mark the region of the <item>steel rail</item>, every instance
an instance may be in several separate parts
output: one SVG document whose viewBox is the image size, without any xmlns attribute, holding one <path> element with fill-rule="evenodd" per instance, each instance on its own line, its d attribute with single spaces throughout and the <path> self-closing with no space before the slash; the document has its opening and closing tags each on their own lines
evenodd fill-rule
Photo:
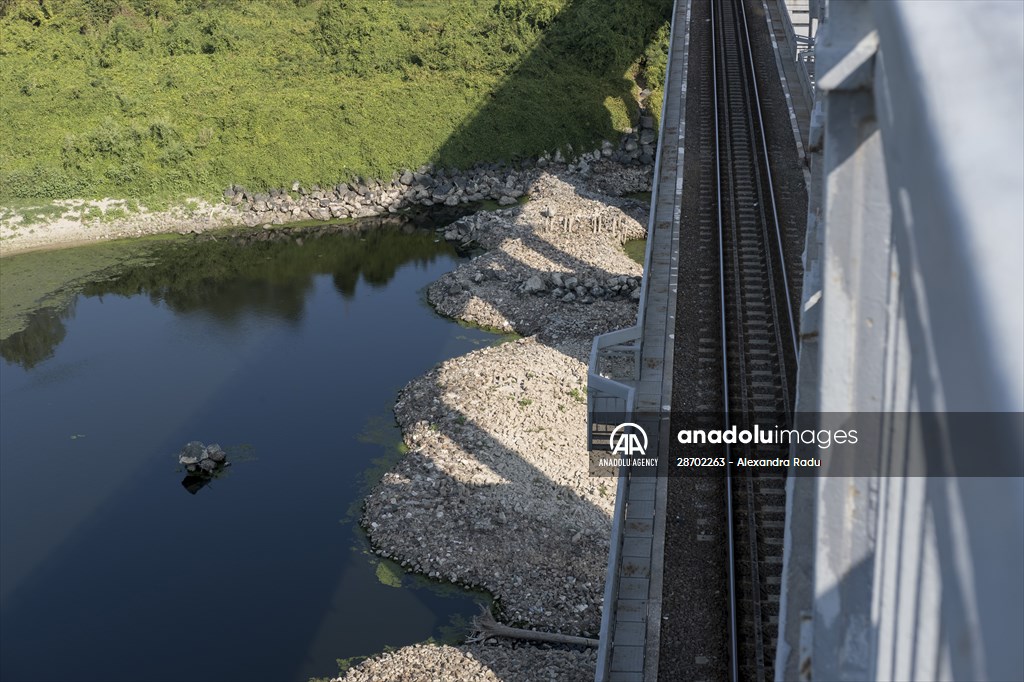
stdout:
<svg viewBox="0 0 1024 682">
<path fill-rule="evenodd" d="M 724 228 L 722 200 L 722 178 L 721 145 L 719 128 L 718 81 L 718 52 L 716 3 L 712 2 L 710 9 L 713 95 L 716 183 L 716 205 L 718 234 L 720 320 L 721 340 L 724 426 L 729 430 L 729 392 L 726 306 Z M 732 501 L 732 476 L 727 467 L 726 481 L 726 499 L 730 638 L 730 678 L 732 682 L 739 682 L 738 601 L 737 596 L 734 526 L 734 513 Z M 731 447 L 726 443 L 726 460 L 731 461 Z"/>
<path fill-rule="evenodd" d="M 794 361 L 799 358 L 799 343 L 792 306 L 793 302 L 789 288 L 789 281 L 783 248 L 783 242 L 775 197 L 768 146 L 765 134 L 760 95 L 758 90 L 749 29 L 744 1 L 739 0 L 739 15 L 742 20 L 742 34 L 747 47 L 747 58 L 753 94 L 752 102 L 758 123 L 758 128 L 765 167 L 765 179 L 768 187 L 767 196 L 770 203 L 770 214 L 774 226 L 783 286 L 786 312 Z"/>
<path fill-rule="evenodd" d="M 718 248 L 722 404 L 724 428 L 730 429 L 734 420 L 748 421 L 766 409 L 765 396 L 789 413 L 788 356 L 796 362 L 799 349 L 777 205 L 749 28 L 743 0 L 715 0 L 710 7 L 712 70 L 715 192 Z M 765 680 L 768 672 L 759 537 L 761 518 L 756 499 L 765 491 L 749 473 L 744 478 L 729 465 L 726 472 L 725 483 L 729 605 L 729 680 L 739 682 L 749 664 L 752 679 Z M 755 348 L 771 348 L 777 388 L 765 390 L 765 385 L 749 381 L 749 371 L 765 369 L 760 358 L 748 366 L 748 356 Z M 756 327 L 760 314 L 770 320 L 768 329 Z M 739 628 L 749 620 L 753 630 L 749 636 Z M 732 446 L 725 444 L 726 460 L 732 461 Z M 768 295 L 757 293 L 762 284 Z"/>
<path fill-rule="evenodd" d="M 785 344 L 781 333 L 780 307 L 784 308 L 789 334 L 790 351 L 794 362 L 798 360 L 799 350 L 793 304 L 790 289 L 769 153 L 749 27 L 744 0 L 731 0 L 736 31 L 738 68 L 746 103 L 745 124 L 751 136 L 750 147 L 753 157 L 753 173 L 760 216 L 768 288 L 775 331 L 776 346 L 779 350 L 778 365 L 781 393 L 787 414 L 792 403 L 788 377 Z M 748 471 L 745 477 L 746 515 L 749 554 L 750 614 L 754 629 L 753 634 L 754 678 L 759 682 L 765 682 L 770 671 L 765 630 L 766 596 L 763 592 L 759 533 L 763 523 L 756 499 L 766 494 L 761 479 L 756 480 Z M 770 227 L 774 227 L 774 236 L 778 258 L 778 276 L 782 281 L 783 306 L 779 306 L 776 271 L 772 264 Z M 747 55 L 744 60 L 742 53 L 745 46 Z M 758 160 L 763 161 L 763 168 L 759 168 Z M 756 148 L 759 142 L 761 147 L 760 154 Z"/>
</svg>

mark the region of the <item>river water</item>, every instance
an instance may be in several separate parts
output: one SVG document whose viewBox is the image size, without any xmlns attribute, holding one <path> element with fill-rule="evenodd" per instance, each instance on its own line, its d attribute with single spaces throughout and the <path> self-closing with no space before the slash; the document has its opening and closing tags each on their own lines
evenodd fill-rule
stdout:
<svg viewBox="0 0 1024 682">
<path fill-rule="evenodd" d="M 399 455 L 400 434 L 390 411 L 398 389 L 438 362 L 495 341 L 491 334 L 458 326 L 434 314 L 424 299 L 423 287 L 457 264 L 458 256 L 430 232 L 404 226 L 280 241 L 233 239 L 178 241 L 157 246 L 146 262 L 87 285 L 66 310 L 37 312 L 26 329 L 0 342 L 0 675 L 3 680 L 300 680 L 337 673 L 336 659 L 365 655 L 433 637 L 443 639 L 475 612 L 481 596 L 416 579 L 373 557 L 357 523 L 360 501 L 375 478 Z M 231 463 L 223 475 L 190 493 L 175 454 L 192 440 L 223 445 Z M 35 267 L 45 268 L 47 255 L 32 254 Z"/>
</svg>

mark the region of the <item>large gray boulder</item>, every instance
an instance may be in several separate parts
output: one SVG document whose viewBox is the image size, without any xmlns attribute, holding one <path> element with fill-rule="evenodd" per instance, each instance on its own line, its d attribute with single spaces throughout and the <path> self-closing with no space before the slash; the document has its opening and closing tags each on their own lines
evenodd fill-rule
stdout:
<svg viewBox="0 0 1024 682">
<path fill-rule="evenodd" d="M 537 294 L 546 291 L 546 286 L 543 280 L 539 276 L 535 275 L 527 279 L 523 286 L 523 292 L 530 294 Z"/>
<path fill-rule="evenodd" d="M 179 455 L 179 463 L 186 466 L 197 464 L 203 457 L 205 453 L 204 445 L 198 441 L 193 441 L 186 444 Z"/>
<path fill-rule="evenodd" d="M 217 444 L 213 444 L 206 446 L 204 453 L 206 457 L 216 463 L 223 463 L 226 459 L 227 456 L 225 451 Z"/>
</svg>

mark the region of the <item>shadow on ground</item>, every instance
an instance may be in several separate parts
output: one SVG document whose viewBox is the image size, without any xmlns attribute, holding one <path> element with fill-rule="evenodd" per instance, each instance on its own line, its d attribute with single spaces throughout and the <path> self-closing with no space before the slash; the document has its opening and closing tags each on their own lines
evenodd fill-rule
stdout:
<svg viewBox="0 0 1024 682">
<path fill-rule="evenodd" d="M 613 111 L 626 112 L 635 124 L 639 113 L 632 80 L 628 77 L 635 64 L 641 81 L 646 71 L 645 52 L 670 17 L 671 0 L 642 0 L 626 3 L 597 0 L 570 0 L 554 15 L 559 3 L 548 0 L 500 0 L 494 7 L 508 31 L 524 39 L 538 29 L 542 32 L 538 43 L 490 96 L 489 102 L 463 123 L 439 150 L 433 162 L 442 167 L 453 165 L 476 150 L 491 149 L 497 157 L 478 161 L 513 163 L 570 146 L 579 151 L 593 149 L 602 139 L 615 140 L 626 121 L 613 121 Z M 538 83 L 543 83 L 543 97 L 537 97 Z M 604 86 L 594 85 L 594 74 Z M 509 143 L 520 145 L 514 150 Z"/>
</svg>

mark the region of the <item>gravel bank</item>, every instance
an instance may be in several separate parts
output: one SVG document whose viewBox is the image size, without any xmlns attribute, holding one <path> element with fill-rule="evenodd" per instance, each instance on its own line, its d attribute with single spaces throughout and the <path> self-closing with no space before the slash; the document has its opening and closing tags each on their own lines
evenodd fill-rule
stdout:
<svg viewBox="0 0 1024 682">
<path fill-rule="evenodd" d="M 456 222 L 445 231 L 446 238 L 488 249 L 482 256 L 444 276 L 429 288 L 428 298 L 440 313 L 456 319 L 523 335 L 539 334 L 547 343 L 569 338 L 593 338 L 595 328 L 610 329 L 633 324 L 639 293 L 640 267 L 621 250 L 623 241 L 645 236 L 647 206 L 629 199 L 613 199 L 586 191 L 588 174 L 573 174 L 561 177 L 542 172 L 530 187 L 531 202 L 521 207 L 489 213 L 480 212 Z M 608 174 L 619 169 L 609 164 Z"/>
<path fill-rule="evenodd" d="M 61 211 L 55 218 L 27 220 L 15 210 L 0 208 L 0 257 L 30 251 L 74 246 L 104 240 L 124 239 L 159 234 L 201 232 L 243 223 L 243 214 L 237 207 L 224 204 L 214 204 L 196 200 L 189 208 L 177 207 L 162 211 L 153 211 L 142 209 L 128 213 L 128 201 L 111 199 L 96 200 L 69 200 L 53 202 L 53 207 Z"/>
<path fill-rule="evenodd" d="M 342 678 L 335 678 L 347 682 L 378 682 L 398 680 L 405 682 L 550 682 L 590 682 L 593 678 L 597 654 L 593 651 L 554 650 L 531 646 L 512 647 L 503 645 L 478 644 L 474 645 L 448 646 L 422 645 L 409 646 L 367 661 L 352 669 Z"/>
<path fill-rule="evenodd" d="M 545 631 L 597 636 L 615 480 L 589 477 L 585 447 L 586 358 L 594 335 L 634 322 L 640 269 L 621 249 L 622 241 L 645 235 L 646 207 L 637 202 L 598 194 L 596 188 L 619 193 L 641 190 L 651 175 L 611 163 L 574 165 L 564 174 L 539 173 L 528 188 L 533 200 L 526 205 L 465 218 L 443 232 L 448 239 L 487 250 L 429 287 L 428 297 L 441 313 L 462 320 L 522 334 L 525 338 L 449 360 L 406 386 L 394 408 L 410 452 L 367 497 L 362 520 L 376 551 L 432 577 L 486 589 L 495 595 L 503 621 Z M 458 647 L 414 646 L 366 662 L 349 671 L 343 680 L 592 679 L 595 653 L 500 643 Z"/>
</svg>

